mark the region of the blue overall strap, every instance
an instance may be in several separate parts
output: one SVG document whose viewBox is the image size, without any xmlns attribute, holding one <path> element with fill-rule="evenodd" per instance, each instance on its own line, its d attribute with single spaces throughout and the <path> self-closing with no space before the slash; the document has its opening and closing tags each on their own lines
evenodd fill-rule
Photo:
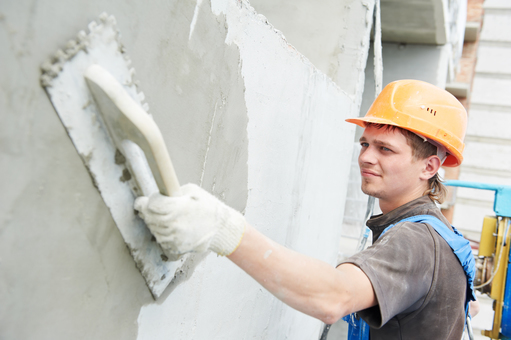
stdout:
<svg viewBox="0 0 511 340">
<path fill-rule="evenodd" d="M 369 340 L 369 327 L 367 323 L 359 317 L 356 313 L 353 313 L 341 318 L 348 323 L 348 329 L 347 340 Z"/>
<path fill-rule="evenodd" d="M 404 222 L 427 223 L 434 228 L 437 233 L 446 241 L 457 257 L 464 270 L 467 280 L 467 307 L 469 301 L 475 301 L 474 283 L 475 273 L 475 262 L 469 241 L 464 238 L 461 233 L 459 233 L 455 227 L 451 226 L 454 230 L 451 230 L 441 221 L 437 218 L 431 215 L 417 215 L 402 220 L 395 224 L 389 226 L 381 233 L 380 237 L 396 224 Z"/>
<path fill-rule="evenodd" d="M 389 226 L 380 234 L 379 238 L 385 234 L 390 229 L 397 224 L 403 222 L 426 223 L 433 227 L 438 234 L 446 241 L 457 257 L 464 270 L 467 280 L 467 291 L 465 307 L 465 314 L 468 315 L 468 307 L 470 301 L 475 301 L 474 285 L 475 271 L 475 262 L 469 242 L 452 226 L 453 230 L 450 230 L 444 223 L 434 216 L 428 215 L 417 215 L 402 220 L 394 224 Z M 349 324 L 348 335 L 348 340 L 369 340 L 369 327 L 355 312 L 342 318 Z"/>
</svg>

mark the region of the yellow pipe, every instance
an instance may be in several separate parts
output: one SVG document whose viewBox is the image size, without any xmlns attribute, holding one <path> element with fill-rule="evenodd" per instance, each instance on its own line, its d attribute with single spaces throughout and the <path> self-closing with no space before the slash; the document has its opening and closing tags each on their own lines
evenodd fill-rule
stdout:
<svg viewBox="0 0 511 340">
<path fill-rule="evenodd" d="M 495 235 L 497 224 L 497 218 L 494 216 L 485 216 L 484 218 L 479 247 L 478 256 L 490 257 L 494 254 L 496 237 Z"/>
<path fill-rule="evenodd" d="M 502 312 L 504 297 L 506 276 L 509 256 L 510 240 L 511 242 L 510 232 L 506 228 L 509 218 L 503 218 L 498 224 L 497 249 L 495 255 L 495 259 L 494 268 L 498 268 L 493 279 L 490 297 L 495 300 L 494 305 L 494 316 L 493 329 L 490 331 L 483 331 L 482 334 L 493 339 L 499 339 L 499 335 L 501 326 Z M 506 240 L 505 245 L 504 244 L 503 240 Z"/>
</svg>

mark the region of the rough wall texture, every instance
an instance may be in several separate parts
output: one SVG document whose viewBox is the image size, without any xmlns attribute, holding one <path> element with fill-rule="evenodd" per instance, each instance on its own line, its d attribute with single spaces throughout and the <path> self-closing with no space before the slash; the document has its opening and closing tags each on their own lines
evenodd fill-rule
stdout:
<svg viewBox="0 0 511 340">
<path fill-rule="evenodd" d="M 282 35 L 267 24 L 265 19 L 243 3 L 239 6 L 231 2 L 215 1 L 211 3 L 214 12 L 225 18 L 229 29 L 225 42 L 239 46 L 242 63 L 242 73 L 245 83 L 245 96 L 249 118 L 248 131 L 249 142 L 248 177 L 249 195 L 246 211 L 247 219 L 271 238 L 303 253 L 320 258 L 333 264 L 336 256 L 345 194 L 348 169 L 344 158 L 352 152 L 349 144 L 353 129 L 343 123 L 344 116 L 338 110 L 342 108 L 349 112 L 351 101 L 334 83 L 316 69 L 283 39 Z M 172 293 L 163 303 L 144 306 L 139 317 L 141 339 L 167 338 L 174 334 L 190 334 L 191 328 L 195 338 L 287 338 L 306 339 L 319 337 L 320 322 L 287 307 L 264 291 L 236 268 L 213 257 L 208 257 L 196 270 L 192 280 L 178 288 L 180 293 Z M 190 304 L 197 307 L 183 311 L 175 308 L 175 303 L 183 296 L 187 296 Z M 178 320 L 172 329 L 161 325 L 174 318 Z M 217 288 L 207 282 L 217 282 Z M 204 326 L 205 319 L 212 327 Z M 286 79 L 283 85 L 277 79 Z"/>
<path fill-rule="evenodd" d="M 159 1 L 150 3 L 104 2 L 94 0 L 85 2 L 45 1 L 3 2 L 0 6 L 0 56 L 5 66 L 1 69 L 0 108 L 6 121 L 0 127 L 1 148 L 0 167 L 4 181 L 0 212 L 0 336 L 9 339 L 207 339 L 279 338 L 308 339 L 318 336 L 320 323 L 284 306 L 228 261 L 207 255 L 191 256 L 159 301 L 154 302 L 101 198 L 39 83 L 40 64 L 103 11 L 114 15 L 153 115 L 164 135 L 180 181 L 198 183 L 244 212 L 251 223 L 277 241 L 331 263 L 335 262 L 352 150 L 353 128 L 342 122 L 353 108 L 353 100 L 306 59 L 244 1 Z"/>
<path fill-rule="evenodd" d="M 342 1 L 324 1 L 321 6 L 308 0 L 275 2 L 267 0 L 254 0 L 250 2 L 258 12 L 264 13 L 270 22 L 285 35 L 287 41 L 295 47 L 309 59 L 316 67 L 327 75 L 352 97 L 355 105 L 351 106 L 350 116 L 359 116 L 364 88 L 365 73 L 373 16 L 373 10 L 375 2 L 371 0 L 365 1 L 352 0 Z M 353 176 L 350 177 L 343 231 L 343 236 L 351 236 L 342 240 L 339 254 L 341 258 L 353 252 L 367 204 L 367 197 L 360 191 L 360 177 L 358 173 L 358 165 L 356 161 L 352 165 Z M 366 69 L 372 74 L 371 66 Z M 375 88 L 373 80 L 371 87 Z M 354 152 L 358 153 L 358 148 Z"/>
<path fill-rule="evenodd" d="M 2 196 L 2 281 L 2 338 L 136 338 L 139 309 L 144 304 L 152 301 L 147 289 L 107 211 L 38 81 L 39 65 L 104 10 L 117 16 L 123 40 L 132 59 L 153 114 L 165 137 L 181 181 L 200 183 L 240 210 L 244 209 L 247 197 L 247 146 L 246 129 L 247 119 L 243 85 L 239 69 L 239 53 L 235 47 L 224 44 L 226 29 L 223 22 L 210 12 L 203 17 L 191 39 L 189 35 L 195 4 L 169 1 L 156 3 L 151 6 L 93 2 L 79 4 L 34 2 L 6 3 L 2 5 L 2 46 L 2 59 L 10 66 L 2 69 L 2 108 L 8 123 L 2 125 L 2 173 L 9 181 Z"/>
<path fill-rule="evenodd" d="M 353 97 L 355 105 L 352 106 L 351 115 L 358 116 L 364 85 L 364 72 L 370 38 L 373 15 L 374 0 L 348 0 L 338 1 L 334 0 L 324 1 L 319 5 L 315 2 L 304 0 L 292 1 L 288 0 L 276 2 L 269 0 L 254 0 L 250 2 L 259 13 L 264 13 L 272 24 L 285 35 L 287 41 L 306 57 L 321 71 L 331 78 L 336 84 Z"/>
</svg>

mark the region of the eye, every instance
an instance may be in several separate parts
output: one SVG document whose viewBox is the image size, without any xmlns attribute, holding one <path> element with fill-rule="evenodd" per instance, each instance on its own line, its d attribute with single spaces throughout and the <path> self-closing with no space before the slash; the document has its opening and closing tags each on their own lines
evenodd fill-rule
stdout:
<svg viewBox="0 0 511 340">
<path fill-rule="evenodd" d="M 383 147 L 382 145 L 381 149 L 382 151 L 387 152 L 394 152 L 392 150 L 386 147 Z"/>
<path fill-rule="evenodd" d="M 366 142 L 362 142 L 359 144 L 363 147 L 361 148 L 366 148 L 370 145 Z"/>
</svg>

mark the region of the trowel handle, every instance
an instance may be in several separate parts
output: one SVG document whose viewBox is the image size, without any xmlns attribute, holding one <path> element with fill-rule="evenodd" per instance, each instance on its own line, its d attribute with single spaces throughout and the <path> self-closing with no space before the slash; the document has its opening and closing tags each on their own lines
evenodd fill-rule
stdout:
<svg viewBox="0 0 511 340">
<path fill-rule="evenodd" d="M 168 167 L 165 173 L 168 174 L 167 178 L 162 176 L 163 183 L 171 183 L 165 186 L 162 191 L 158 186 L 151 169 L 145 154 L 138 144 L 130 140 L 126 139 L 121 143 L 124 156 L 128 162 L 130 171 L 135 180 L 140 191 L 143 196 L 149 196 L 157 192 L 171 196 L 180 196 L 181 194 L 178 180 L 172 167 Z M 165 165 L 158 165 L 159 168 L 165 169 Z"/>
<path fill-rule="evenodd" d="M 133 117 L 133 122 L 140 130 L 150 147 L 150 151 L 145 148 L 146 157 L 149 158 L 148 152 L 152 153 L 152 157 L 157 167 L 157 174 L 152 174 L 156 176 L 159 174 L 161 180 L 156 182 L 159 188 L 160 193 L 169 196 L 180 196 L 182 195 L 179 182 L 176 174 L 163 137 L 157 125 L 150 115 L 137 105 L 137 109 L 141 110 L 137 117 Z M 140 117 L 141 122 L 136 121 Z"/>
<path fill-rule="evenodd" d="M 159 192 L 162 194 L 170 196 L 182 196 L 179 182 L 169 155 L 166 151 L 165 145 L 160 132 L 160 136 L 155 136 L 160 141 L 152 141 L 152 144 L 156 146 L 152 152 L 152 158 L 158 170 L 157 171 L 160 176 L 159 181 L 156 180 L 147 158 L 146 154 L 139 145 L 131 140 L 126 139 L 121 142 L 123 153 L 127 160 L 129 168 L 132 173 L 139 188 L 144 196 L 149 196 L 154 193 Z"/>
<path fill-rule="evenodd" d="M 99 108 L 99 112 L 102 117 L 115 144 L 120 145 L 124 149 L 122 145 L 126 140 L 135 143 L 143 151 L 145 162 L 149 167 L 160 192 L 169 196 L 180 196 L 181 192 L 179 183 L 161 132 L 153 119 L 127 92 L 117 79 L 106 70 L 97 64 L 93 64 L 87 68 L 84 75 L 88 85 Z M 138 160 L 135 153 L 135 160 L 127 160 L 132 164 L 136 164 Z"/>
<path fill-rule="evenodd" d="M 159 133 L 159 137 L 160 141 L 157 143 L 161 146 L 157 150 L 153 150 L 154 157 L 158 166 L 161 177 L 165 186 L 166 192 L 161 192 L 163 188 L 159 188 L 161 193 L 170 196 L 181 196 L 182 194 L 179 181 L 176 174 L 170 157 L 166 147 L 161 133 L 155 123 L 154 123 Z"/>
</svg>

